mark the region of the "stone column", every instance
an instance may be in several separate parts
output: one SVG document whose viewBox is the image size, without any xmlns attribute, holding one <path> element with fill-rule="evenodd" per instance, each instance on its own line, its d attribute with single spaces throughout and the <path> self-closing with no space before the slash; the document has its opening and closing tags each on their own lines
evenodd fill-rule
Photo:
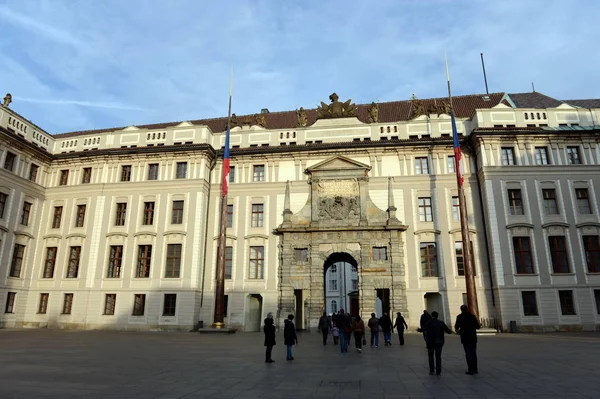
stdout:
<svg viewBox="0 0 600 399">
<path fill-rule="evenodd" d="M 404 232 L 397 230 L 392 230 L 389 232 L 390 236 L 390 254 L 389 258 L 390 262 L 392 283 L 390 293 L 391 298 L 390 305 L 392 309 L 391 312 L 402 312 L 405 318 L 409 318 L 407 303 L 406 286 L 406 271 L 404 261 L 404 247 L 403 236 Z"/>
<path fill-rule="evenodd" d="M 316 331 L 318 327 L 318 322 L 325 308 L 325 303 L 324 298 L 325 294 L 324 289 L 324 261 L 318 252 L 314 250 L 310 259 L 310 289 L 308 295 L 308 325 L 304 326 L 310 331 Z"/>
</svg>

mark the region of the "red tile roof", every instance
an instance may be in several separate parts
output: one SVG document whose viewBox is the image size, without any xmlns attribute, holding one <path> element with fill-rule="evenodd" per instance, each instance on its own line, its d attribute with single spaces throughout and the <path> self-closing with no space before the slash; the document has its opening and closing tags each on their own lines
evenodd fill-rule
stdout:
<svg viewBox="0 0 600 399">
<path fill-rule="evenodd" d="M 562 102 L 553 98 L 538 92 L 530 92 L 526 93 L 509 93 L 508 96 L 512 99 L 515 104 L 517 108 L 536 108 L 540 109 L 549 108 L 554 108 L 560 106 Z"/>
</svg>

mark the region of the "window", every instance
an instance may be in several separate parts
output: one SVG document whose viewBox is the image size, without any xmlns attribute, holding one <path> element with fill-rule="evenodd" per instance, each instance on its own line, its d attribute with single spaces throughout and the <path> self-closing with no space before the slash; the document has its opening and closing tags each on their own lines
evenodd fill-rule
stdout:
<svg viewBox="0 0 600 399">
<path fill-rule="evenodd" d="M 37 178 L 38 170 L 39 170 L 39 166 L 34 164 L 31 164 L 29 174 L 29 180 L 35 182 L 36 182 Z"/>
<path fill-rule="evenodd" d="M 38 314 L 46 314 L 49 298 L 49 294 L 47 293 L 41 293 L 40 296 L 38 307 Z"/>
<path fill-rule="evenodd" d="M 551 255 L 553 269 L 553 273 L 569 273 L 570 269 L 568 259 L 566 244 L 566 238 L 563 236 L 549 236 L 548 238 Z"/>
<path fill-rule="evenodd" d="M 11 171 L 13 171 L 15 162 L 16 160 L 16 154 L 9 152 L 7 152 L 4 164 L 4 169 Z"/>
<path fill-rule="evenodd" d="M 583 240 L 585 256 L 587 265 L 587 269 L 589 273 L 600 273 L 600 236 L 596 235 L 587 235 L 583 236 Z"/>
<path fill-rule="evenodd" d="M 536 291 L 522 291 L 522 295 L 523 309 L 524 316 L 539 316 L 538 311 L 536 297 Z"/>
<path fill-rule="evenodd" d="M 226 211 L 227 221 L 226 227 L 228 228 L 232 228 L 233 224 L 233 216 L 234 208 L 233 204 L 228 204 L 227 207 Z"/>
<path fill-rule="evenodd" d="M 233 247 L 231 246 L 226 246 L 225 249 L 225 279 L 231 279 L 232 277 L 232 265 L 233 251 Z"/>
<path fill-rule="evenodd" d="M 420 221 L 425 222 L 429 222 L 433 221 L 432 210 L 431 198 L 429 197 L 419 197 L 418 199 L 419 213 L 419 217 Z"/>
<path fill-rule="evenodd" d="M 7 298 L 5 308 L 5 313 L 14 313 L 15 303 L 16 293 L 14 292 L 8 292 L 7 294 Z"/>
<path fill-rule="evenodd" d="M 86 204 L 81 204 L 83 205 L 77 205 L 77 209 L 75 227 L 83 227 L 84 225 L 86 209 Z"/>
<path fill-rule="evenodd" d="M 457 267 L 457 272 L 459 276 L 463 276 L 465 275 L 465 271 L 463 247 L 463 243 L 460 241 L 456 241 L 455 244 L 455 252 Z"/>
<path fill-rule="evenodd" d="M 157 180 L 158 178 L 158 172 L 159 164 L 149 164 L 148 175 L 148 180 Z"/>
<path fill-rule="evenodd" d="M 124 226 L 125 224 L 127 203 L 117 203 L 116 206 L 116 214 L 115 225 L 118 226 Z"/>
<path fill-rule="evenodd" d="M 155 202 L 144 202 L 143 222 L 141 223 L 144 225 L 153 225 Z"/>
<path fill-rule="evenodd" d="M 265 179 L 265 166 L 263 165 L 254 165 L 253 168 L 253 181 L 257 182 L 260 181 L 264 181 Z"/>
<path fill-rule="evenodd" d="M 535 152 L 536 164 L 539 165 L 548 165 L 549 163 L 548 152 L 547 147 L 535 147 Z"/>
<path fill-rule="evenodd" d="M 337 302 L 336 300 L 332 300 L 331 303 L 331 311 L 333 314 L 337 313 Z"/>
<path fill-rule="evenodd" d="M 455 156 L 449 156 L 448 155 L 447 160 L 448 173 L 455 173 L 456 171 L 455 166 Z"/>
<path fill-rule="evenodd" d="M 64 294 L 64 296 L 62 314 L 71 314 L 72 310 L 72 309 L 74 294 L 70 293 L 66 294 Z"/>
<path fill-rule="evenodd" d="M 427 157 L 416 157 L 415 160 L 415 174 L 429 174 L 428 159 Z"/>
<path fill-rule="evenodd" d="M 572 290 L 558 290 L 559 299 L 561 310 L 562 315 L 576 315 L 575 307 L 574 303 L 573 292 Z"/>
<path fill-rule="evenodd" d="M 172 218 L 171 223 L 174 224 L 182 224 L 183 222 L 184 201 L 183 200 L 179 200 L 177 201 L 173 201 L 172 210 Z"/>
<path fill-rule="evenodd" d="M 131 180 L 132 165 L 125 165 L 123 167 L 122 165 L 121 176 L 121 181 L 123 182 L 127 182 Z"/>
<path fill-rule="evenodd" d="M 542 191 L 544 204 L 544 208 L 547 215 L 558 215 L 559 211 L 556 196 L 556 189 L 543 189 Z"/>
<path fill-rule="evenodd" d="M 575 190 L 576 194 L 578 211 L 580 215 L 587 215 L 592 214 L 591 205 L 590 203 L 588 189 L 584 188 L 580 188 Z"/>
<path fill-rule="evenodd" d="M 263 226 L 264 206 L 263 204 L 252 204 L 252 212 L 251 227 L 261 227 Z"/>
<path fill-rule="evenodd" d="M 134 297 L 134 306 L 132 315 L 137 316 L 142 316 L 144 315 L 146 294 L 135 294 Z"/>
<path fill-rule="evenodd" d="M 574 147 L 567 147 L 567 158 L 568 164 L 582 164 L 579 151 L 579 147 L 572 146 Z"/>
<path fill-rule="evenodd" d="M 187 171 L 188 163 L 186 162 L 177 162 L 176 167 L 176 178 L 179 179 L 185 179 L 187 176 Z"/>
<path fill-rule="evenodd" d="M 57 247 L 47 247 L 46 252 L 46 256 L 43 273 L 43 278 L 53 278 L 56 260 L 57 254 Z"/>
<path fill-rule="evenodd" d="M 15 244 L 12 257 L 10 270 L 9 277 L 20 277 L 23 259 L 24 258 L 25 246 L 19 244 Z"/>
<path fill-rule="evenodd" d="M 337 268 L 336 264 L 333 264 L 330 268 L 330 274 L 333 275 L 337 275 Z"/>
<path fill-rule="evenodd" d="M 453 196 L 452 199 L 452 213 L 453 221 L 460 221 L 460 210 L 459 197 L 455 196 Z"/>
<path fill-rule="evenodd" d="M 4 217 L 4 213 L 6 206 L 6 202 L 7 204 L 8 197 L 6 194 L 2 193 L 0 193 L 0 218 L 2 218 Z"/>
<path fill-rule="evenodd" d="M 87 167 L 83 169 L 82 184 L 87 184 L 91 182 L 92 169 L 91 167 Z"/>
<path fill-rule="evenodd" d="M 250 262 L 249 279 L 263 279 L 264 259 L 264 246 L 250 246 Z"/>
<path fill-rule="evenodd" d="M 52 228 L 55 229 L 60 228 L 62 216 L 63 207 L 61 206 L 58 206 L 54 207 L 54 213 L 53 217 Z"/>
<path fill-rule="evenodd" d="M 235 166 L 230 166 L 229 179 L 229 183 L 234 183 L 235 181 L 235 173 L 236 169 Z"/>
<path fill-rule="evenodd" d="M 22 213 L 21 222 L 22 225 L 27 226 L 28 224 L 31 210 L 32 204 L 28 202 L 24 202 L 23 205 Z"/>
<path fill-rule="evenodd" d="M 524 215 L 523 203 L 522 202 L 521 189 L 508 189 L 508 195 L 510 215 Z"/>
<path fill-rule="evenodd" d="M 62 186 L 67 185 L 68 183 L 69 170 L 61 170 L 60 172 L 60 176 L 59 185 Z"/>
<path fill-rule="evenodd" d="M 78 273 L 80 261 L 81 250 L 81 246 L 70 246 L 69 259 L 66 278 L 78 278 Z"/>
<path fill-rule="evenodd" d="M 150 270 L 152 251 L 152 245 L 138 245 L 138 259 L 136 271 L 136 278 L 146 278 L 150 277 Z"/>
<path fill-rule="evenodd" d="M 330 278 L 329 283 L 329 290 L 332 291 L 337 291 L 338 288 L 337 283 L 337 278 Z"/>
<path fill-rule="evenodd" d="M 295 251 L 295 256 L 296 262 L 307 262 L 308 260 L 308 248 L 296 248 Z"/>
<path fill-rule="evenodd" d="M 107 278 L 119 278 L 122 264 L 123 250 L 123 246 L 118 245 L 116 246 L 110 246 L 109 264 L 108 269 Z"/>
<path fill-rule="evenodd" d="M 116 301 L 116 294 L 105 294 L 105 299 L 104 310 L 103 314 L 106 315 L 114 315 L 115 313 Z"/>
<path fill-rule="evenodd" d="M 372 248 L 373 252 L 373 261 L 386 261 L 387 259 L 387 247 L 374 247 Z"/>
<path fill-rule="evenodd" d="M 600 290 L 594 290 L 594 294 L 596 306 L 596 311 L 599 316 L 600 314 Z"/>
<path fill-rule="evenodd" d="M 531 252 L 530 237 L 513 237 L 514 254 L 515 258 L 516 266 L 516 274 L 534 274 L 532 254 Z"/>
<path fill-rule="evenodd" d="M 422 277 L 438 277 L 439 275 L 438 271 L 437 254 L 436 243 L 420 243 L 420 253 L 422 273 Z"/>
<path fill-rule="evenodd" d="M 168 244 L 167 249 L 167 255 L 165 277 L 168 278 L 180 278 L 180 271 L 182 251 L 182 244 Z"/>
<path fill-rule="evenodd" d="M 514 148 L 510 147 L 503 147 L 501 148 L 502 160 L 502 165 L 516 165 L 515 159 Z"/>
<path fill-rule="evenodd" d="M 165 294 L 164 296 L 163 309 L 163 316 L 175 316 L 176 312 L 176 303 L 177 295 L 175 294 Z"/>
</svg>

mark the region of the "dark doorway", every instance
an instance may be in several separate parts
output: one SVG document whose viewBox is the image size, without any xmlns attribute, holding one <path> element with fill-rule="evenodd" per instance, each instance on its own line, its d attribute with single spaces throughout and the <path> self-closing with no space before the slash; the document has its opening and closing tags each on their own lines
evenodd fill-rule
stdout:
<svg viewBox="0 0 600 399">
<path fill-rule="evenodd" d="M 381 312 L 390 315 L 390 290 L 388 289 L 377 289 L 377 297 L 381 302 Z"/>
<path fill-rule="evenodd" d="M 439 319 L 444 321 L 444 313 L 442 297 L 440 293 L 435 293 L 429 292 L 424 295 L 425 303 L 425 309 L 429 311 L 429 313 L 435 311 L 439 313 Z"/>
<path fill-rule="evenodd" d="M 262 309 L 263 299 L 260 294 L 252 294 L 247 297 L 247 316 L 245 326 L 246 326 L 245 330 L 255 332 L 261 330 L 262 320 Z"/>
<path fill-rule="evenodd" d="M 299 289 L 294 289 L 295 301 L 295 325 L 297 330 L 302 330 L 304 327 L 303 322 L 304 318 L 303 311 L 304 307 L 303 294 L 303 290 Z M 286 317 L 288 315 L 283 315 Z"/>
<path fill-rule="evenodd" d="M 346 253 L 333 253 L 326 261 L 324 265 L 324 310 L 329 314 L 337 313 L 341 309 L 354 316 L 359 314 L 360 310 L 359 285 L 359 281 L 357 264 L 353 257 Z"/>
</svg>

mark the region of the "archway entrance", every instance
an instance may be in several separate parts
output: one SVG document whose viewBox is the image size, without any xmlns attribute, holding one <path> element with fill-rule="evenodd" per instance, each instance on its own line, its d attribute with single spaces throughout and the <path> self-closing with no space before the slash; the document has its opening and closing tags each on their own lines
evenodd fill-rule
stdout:
<svg viewBox="0 0 600 399">
<path fill-rule="evenodd" d="M 325 311 L 329 314 L 337 313 L 340 309 L 344 309 L 348 313 L 354 316 L 359 314 L 360 310 L 359 285 L 359 274 L 356 260 L 350 255 L 346 253 L 340 252 L 331 254 L 324 263 L 324 276 L 323 289 L 324 295 Z"/>
</svg>

